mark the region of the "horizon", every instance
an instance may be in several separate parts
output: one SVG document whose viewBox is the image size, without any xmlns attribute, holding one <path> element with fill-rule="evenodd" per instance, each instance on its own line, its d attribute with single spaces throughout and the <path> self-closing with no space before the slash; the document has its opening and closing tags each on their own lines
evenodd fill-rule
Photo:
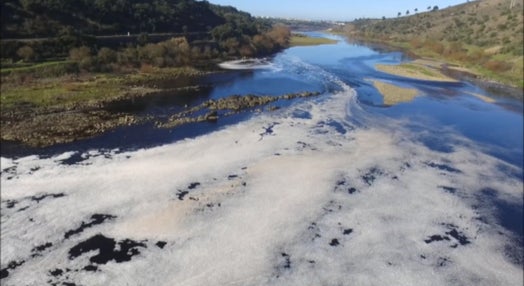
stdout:
<svg viewBox="0 0 524 286">
<path fill-rule="evenodd" d="M 210 3 L 226 6 L 232 6 L 242 11 L 250 13 L 252 16 L 278 18 L 309 20 L 344 21 L 351 21 L 360 18 L 393 18 L 397 17 L 399 12 L 404 16 L 408 10 L 410 15 L 428 11 L 428 7 L 438 6 L 440 9 L 468 2 L 467 0 L 448 0 L 434 1 L 428 0 L 423 2 L 412 0 L 404 1 L 400 4 L 391 5 L 391 1 L 381 0 L 375 0 L 363 2 L 351 2 L 344 0 L 316 1 L 318 0 L 269 0 L 263 1 L 229 0 L 209 0 Z M 416 8 L 419 12 L 414 12 Z"/>
</svg>

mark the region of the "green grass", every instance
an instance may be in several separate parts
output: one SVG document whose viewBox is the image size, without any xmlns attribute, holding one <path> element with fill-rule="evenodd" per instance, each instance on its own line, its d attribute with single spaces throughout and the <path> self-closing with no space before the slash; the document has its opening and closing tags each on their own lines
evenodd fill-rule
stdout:
<svg viewBox="0 0 524 286">
<path fill-rule="evenodd" d="M 410 64 L 404 64 L 403 66 L 408 69 L 410 69 L 414 71 L 419 72 L 427 76 L 438 76 L 436 73 L 432 72 L 426 68 L 421 67 L 416 65 Z"/>
<path fill-rule="evenodd" d="M 5 76 L 18 74 L 19 75 L 30 74 L 36 77 L 41 77 L 58 76 L 77 71 L 78 68 L 75 62 L 69 61 L 53 61 L 51 62 L 47 62 L 29 65 L 24 65 L 17 67 L 1 68 L 0 71 L 1 76 Z"/>
<path fill-rule="evenodd" d="M 333 44 L 337 42 L 338 41 L 326 38 L 317 38 L 304 36 L 300 35 L 301 36 L 293 35 L 291 38 L 290 42 L 290 46 L 292 47 L 297 46 L 312 46 L 316 45 Z"/>
<path fill-rule="evenodd" d="M 96 101 L 117 96 L 124 90 L 124 86 L 122 82 L 114 81 L 105 82 L 96 80 L 84 82 L 61 82 L 57 79 L 47 83 L 39 83 L 28 85 L 22 85 L 6 88 L 2 87 L 1 98 L 1 107 L 8 108 L 14 107 L 22 103 L 31 105 L 35 107 L 64 107 L 72 105 L 79 102 Z"/>
<path fill-rule="evenodd" d="M 119 98 L 130 94 L 137 93 L 146 92 L 152 89 L 159 82 L 177 79 L 177 83 L 184 85 L 187 78 L 197 77 L 203 73 L 191 68 L 165 68 L 163 69 L 155 69 L 148 73 L 118 74 L 103 73 L 79 75 L 79 78 L 68 76 L 56 77 L 52 76 L 45 78 L 34 78 L 27 82 L 15 83 L 16 76 L 10 74 L 6 76 L 2 75 L 2 82 L 7 84 L 2 84 L 1 88 L 0 103 L 1 108 L 6 109 L 29 105 L 35 108 L 47 108 L 51 107 L 64 108 L 78 104 L 95 104 L 98 102 Z"/>
</svg>

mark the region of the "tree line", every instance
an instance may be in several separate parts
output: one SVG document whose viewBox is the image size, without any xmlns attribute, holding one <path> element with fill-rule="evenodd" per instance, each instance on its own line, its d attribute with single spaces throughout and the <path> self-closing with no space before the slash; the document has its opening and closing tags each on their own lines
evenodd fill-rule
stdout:
<svg viewBox="0 0 524 286">
<path fill-rule="evenodd" d="M 77 69 L 92 72 L 123 72 L 150 67 L 156 67 L 160 68 L 169 67 L 192 66 L 202 63 L 206 63 L 213 59 L 226 59 L 232 57 L 247 57 L 271 54 L 288 46 L 291 33 L 287 27 L 277 25 L 267 32 L 249 37 L 241 34 L 240 38 L 233 36 L 221 40 L 214 45 L 191 45 L 185 37 L 177 37 L 157 43 L 146 43 L 142 45 L 131 45 L 121 49 L 112 49 L 108 47 L 95 48 L 85 45 L 71 48 L 68 52 L 67 59 L 76 65 Z M 25 45 L 17 49 L 16 53 L 18 58 L 26 62 L 33 62 L 36 56 L 35 52 L 31 46 Z"/>
<path fill-rule="evenodd" d="M 35 62 L 58 59 L 70 58 L 86 69 L 99 69 L 106 70 L 117 65 L 139 66 L 144 63 L 156 66 L 176 66 L 188 64 L 188 60 L 199 60 L 237 56 L 255 56 L 273 53 L 287 46 L 290 36 L 290 30 L 282 26 L 275 26 L 262 19 L 257 19 L 232 7 L 225 7 L 211 4 L 206 1 L 182 0 L 83 0 L 72 1 L 63 0 L 5 0 L 1 3 L 2 9 L 2 33 L 1 52 L 2 62 Z M 197 34 L 202 35 L 197 41 L 192 41 L 189 36 L 180 36 L 160 42 L 149 39 L 148 35 L 162 32 L 183 35 Z M 114 37 L 117 43 L 110 44 L 94 36 L 132 33 L 134 37 Z M 21 40 L 5 40 L 5 38 L 25 38 Z M 47 37 L 31 40 L 27 38 Z M 130 38 L 137 39 L 130 42 Z"/>
</svg>

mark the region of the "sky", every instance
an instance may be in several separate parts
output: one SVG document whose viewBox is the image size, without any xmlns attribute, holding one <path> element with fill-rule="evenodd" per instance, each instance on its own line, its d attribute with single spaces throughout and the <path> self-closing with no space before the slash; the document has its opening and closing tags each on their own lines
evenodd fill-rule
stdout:
<svg viewBox="0 0 524 286">
<path fill-rule="evenodd" d="M 237 9 L 248 12 L 254 16 L 261 16 L 319 20 L 334 20 L 341 21 L 352 20 L 358 18 L 366 18 L 397 17 L 398 12 L 402 12 L 403 16 L 408 9 L 413 14 L 416 7 L 419 13 L 427 10 L 427 7 L 436 5 L 442 8 L 467 2 L 466 0 L 405 0 L 401 1 L 383 0 L 365 0 L 361 1 L 341 0 L 207 0 L 211 3 L 236 7 Z"/>
</svg>

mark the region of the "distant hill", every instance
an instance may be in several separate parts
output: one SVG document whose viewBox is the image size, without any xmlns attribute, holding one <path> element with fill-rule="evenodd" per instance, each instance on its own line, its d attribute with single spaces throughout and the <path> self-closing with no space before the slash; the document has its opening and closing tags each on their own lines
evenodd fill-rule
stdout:
<svg viewBox="0 0 524 286">
<path fill-rule="evenodd" d="M 391 19 L 361 19 L 348 24 L 343 31 L 352 38 L 360 40 L 385 43 L 407 49 L 421 56 L 443 58 L 447 60 L 473 69 L 483 76 L 514 85 L 523 87 L 523 52 L 524 48 L 523 37 L 523 0 L 478 0 L 439 10 L 424 12 L 408 16 L 404 16 Z"/>
</svg>

